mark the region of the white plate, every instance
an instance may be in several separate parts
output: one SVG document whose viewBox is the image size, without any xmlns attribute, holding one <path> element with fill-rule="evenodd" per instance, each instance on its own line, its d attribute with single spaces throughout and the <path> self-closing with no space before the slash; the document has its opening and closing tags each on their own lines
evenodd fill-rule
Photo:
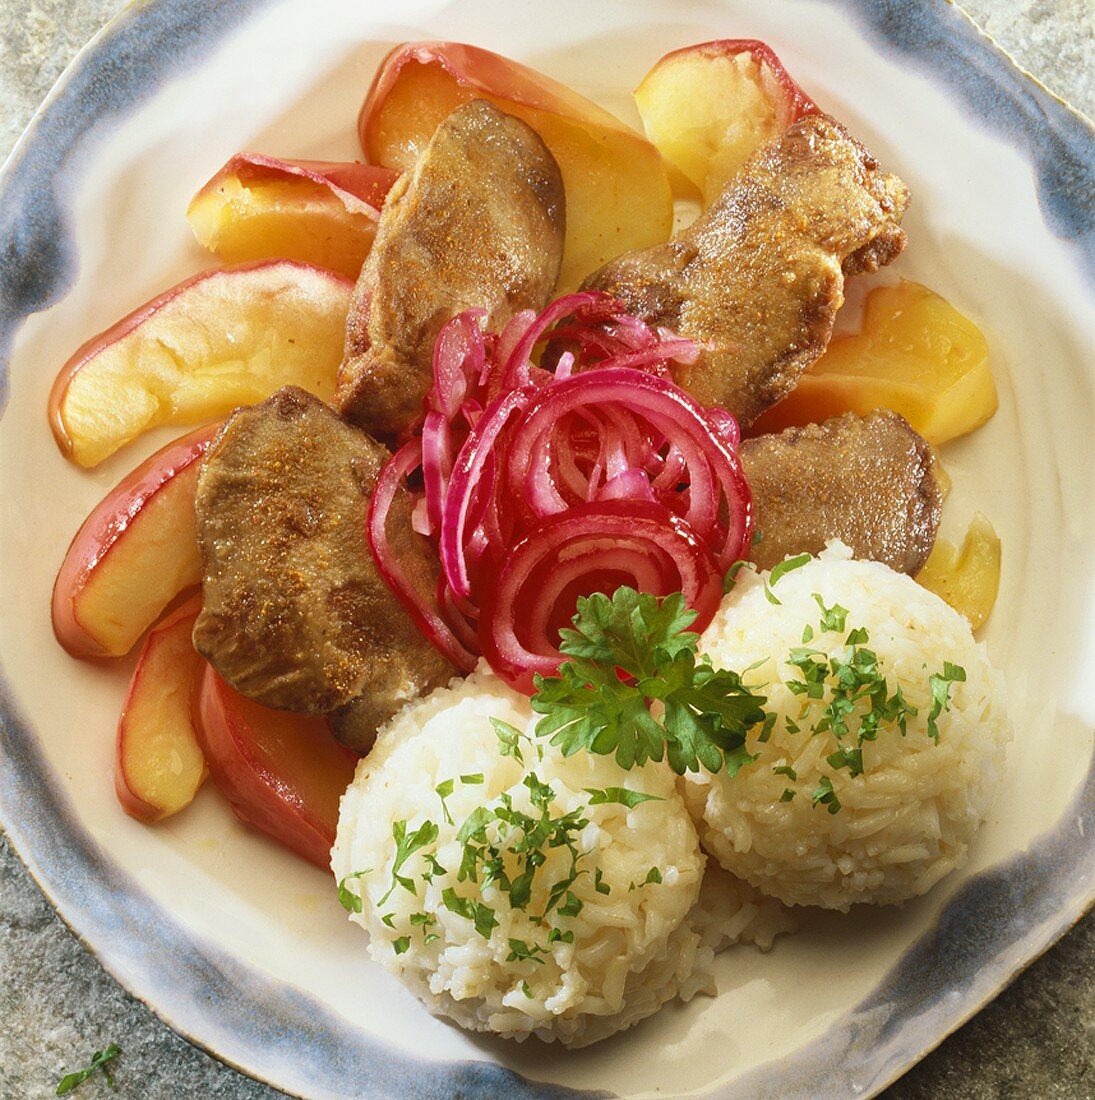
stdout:
<svg viewBox="0 0 1095 1100">
<path fill-rule="evenodd" d="M 1075 920 L 1095 897 L 1092 731 L 1094 658 L 1092 506 L 1093 340 L 1091 198 L 1095 169 L 1090 128 L 1003 59 L 948 5 L 924 2 L 715 3 L 474 0 L 367 4 L 336 0 L 158 2 L 129 9 L 75 61 L 16 150 L 0 182 L 0 349 L 10 357 L 0 439 L 0 598 L 3 729 L 0 741 L 0 818 L 62 915 L 118 979 L 179 1031 L 251 1074 L 305 1096 L 561 1096 L 556 1087 L 630 1095 L 835 1096 L 875 1092 L 960 1023 Z M 207 264 L 182 218 L 193 190 L 239 148 L 320 160 L 360 157 L 353 120 L 375 66 L 392 42 L 425 37 L 467 40 L 524 60 L 634 120 L 629 91 L 667 49 L 716 37 L 760 37 L 773 45 L 796 78 L 913 189 L 908 248 L 894 271 L 934 287 L 982 326 L 990 342 L 1002 407 L 988 427 L 943 449 L 956 488 L 946 506 L 947 525 L 959 530 L 978 508 L 991 517 L 1005 545 L 1001 598 L 984 637 L 1007 679 L 1017 734 L 1000 798 L 965 870 L 904 910 L 816 916 L 769 955 L 732 949 L 717 964 L 718 997 L 670 1007 L 629 1033 L 577 1054 L 483 1040 L 436 1020 L 365 957 L 360 933 L 346 924 L 328 879 L 238 824 L 211 787 L 181 816 L 149 830 L 122 814 L 112 792 L 112 737 L 127 673 L 72 661 L 53 641 L 48 616 L 50 584 L 70 538 L 91 504 L 161 439 L 147 439 L 88 474 L 62 460 L 45 425 L 46 398 L 54 373 L 76 345 L 158 291 Z"/>
</svg>

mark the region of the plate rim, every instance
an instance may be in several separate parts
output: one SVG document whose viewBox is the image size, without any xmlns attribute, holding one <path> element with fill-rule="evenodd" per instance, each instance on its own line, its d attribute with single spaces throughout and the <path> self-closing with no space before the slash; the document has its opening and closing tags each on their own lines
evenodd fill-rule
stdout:
<svg viewBox="0 0 1095 1100">
<path fill-rule="evenodd" d="M 192 1022 L 172 1018 L 186 1013 L 187 1005 L 159 1007 L 165 984 L 129 965 L 108 937 L 118 924 L 95 920 L 66 879 L 83 878 L 105 893 L 142 901 L 156 918 L 165 913 L 99 851 L 58 786 L 29 726 L 21 720 L 14 694 L 0 668 L 0 759 L 8 765 L 0 779 L 0 823 L 13 849 L 64 924 L 107 972 L 177 1034 L 241 1073 L 286 1092 L 292 1088 L 274 1073 L 264 1073 L 246 1039 L 230 1026 L 220 1044 L 245 1043 L 239 1055 L 220 1050 L 214 1034 L 221 1029 L 208 1013 L 191 1011 Z M 273 1 L 237 0 L 230 17 L 217 18 L 218 0 L 149 0 L 119 11 L 72 59 L 39 107 L 0 170 L 0 207 L 25 212 L 25 205 L 6 203 L 47 123 L 76 93 L 81 79 L 101 77 L 113 50 L 134 50 L 151 64 L 141 97 L 125 101 L 116 112 L 122 119 L 170 76 Z M 1005 85 L 1010 103 L 1020 82 L 1043 116 L 1065 114 L 1064 129 L 1093 140 L 1095 125 L 1015 63 L 959 6 L 939 0 L 826 0 L 849 15 L 880 53 L 890 48 L 930 71 L 938 60 L 922 53 L 923 32 L 947 32 L 970 57 L 985 65 L 958 82 L 965 107 L 985 119 L 974 86 L 988 68 Z M 1069 894 L 1066 907 L 1029 934 L 1019 961 L 1002 968 L 982 992 L 963 996 L 912 1050 L 879 1070 L 866 1086 L 865 1096 L 876 1095 L 985 1006 L 1095 906 L 1095 852 L 1080 887 Z M 493 1062 L 421 1061 L 370 1038 L 395 1074 L 386 1083 L 406 1082 L 405 1071 L 413 1067 L 422 1096 L 444 1096 L 458 1082 L 470 1095 L 495 1096 L 499 1086 L 542 1097 L 599 1095 L 529 1080 Z M 781 1060 L 785 1066 L 806 1055 L 811 1059 L 810 1095 L 835 1095 L 838 1084 L 851 1085 L 850 1077 L 819 1077 L 818 1051 L 832 1043 L 832 1033 L 886 987 L 919 946 L 939 932 L 956 905 L 1023 859 L 1022 855 L 990 867 L 967 880 L 869 996 L 824 1033 Z M 33 304 L 9 307 L 10 288 L 0 277 L 0 419 L 5 407 L 11 343 L 22 320 L 62 298 L 73 280 L 73 245 L 64 229 L 60 256 L 52 258 L 54 278 Z M 18 760 L 37 784 L 38 813 L 61 827 L 62 843 L 50 851 L 19 822 L 9 788 L 29 778 L 15 774 Z M 1065 201 L 1041 171 L 1036 134 L 1024 133 L 1014 143 L 1036 172 L 1042 218 L 1054 236 L 1063 237 L 1058 202 Z M 1081 817 L 1086 828 L 1095 828 L 1095 760 L 1068 810 L 1027 850 L 1031 853 L 1062 833 L 1062 822 Z M 194 934 L 177 929 L 178 942 L 194 948 L 217 977 L 233 971 L 233 961 L 223 951 L 200 944 Z M 189 38 L 170 63 L 149 44 L 144 32 L 158 26 L 161 39 L 166 29 L 191 31 Z M 708 1095 L 758 1096 L 770 1064 L 757 1067 Z M 1081 279 L 1095 282 L 1095 247 L 1089 234 L 1068 251 Z M 5 216 L 0 217 L 0 243 L 16 237 Z M 178 996 L 192 1008 L 201 1000 L 189 991 Z M 1030 119 L 1022 115 L 1017 129 L 1030 130 Z M 364 1035 L 353 1032 L 359 1052 Z M 80 139 L 70 133 L 69 152 Z M 261 978 L 257 985 L 284 986 Z M 63 227 L 63 201 L 57 202 Z M 897 1030 L 902 1035 L 916 1020 Z"/>
</svg>

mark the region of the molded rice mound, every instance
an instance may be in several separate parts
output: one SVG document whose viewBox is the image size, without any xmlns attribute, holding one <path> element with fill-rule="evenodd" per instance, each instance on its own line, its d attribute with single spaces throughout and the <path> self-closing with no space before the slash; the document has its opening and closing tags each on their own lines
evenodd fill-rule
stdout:
<svg viewBox="0 0 1095 1100">
<path fill-rule="evenodd" d="M 768 943 L 787 921 L 744 884 L 709 888 L 704 904 L 698 905 L 705 858 L 671 772 L 660 764 L 624 773 L 611 759 L 581 752 L 567 759 L 543 741 L 520 740 L 524 763 L 499 751 L 499 738 L 489 719 L 498 718 L 530 733 L 535 720 L 527 699 L 509 689 L 481 665 L 474 675 L 403 709 L 389 725 L 343 798 L 332 867 L 339 881 L 368 867 L 373 871 L 345 882 L 348 889 L 362 898 L 362 912 L 351 917 L 368 931 L 370 956 L 401 979 L 434 1011 L 469 1028 L 521 1039 L 531 1035 L 582 1047 L 636 1023 L 676 996 L 687 998 L 710 985 L 705 969 L 726 938 Z M 570 889 L 582 904 L 578 915 L 553 914 L 549 923 L 574 936 L 572 942 L 547 943 L 548 928 L 530 918 L 543 910 L 551 884 L 566 876 L 571 860 L 565 847 L 545 847 L 546 862 L 537 871 L 528 908 L 510 908 L 508 896 L 495 885 L 478 886 L 457 876 L 465 846 L 456 837 L 461 825 L 478 806 L 496 806 L 507 792 L 515 809 L 536 815 L 525 780 L 530 771 L 553 789 L 552 817 L 580 808 L 589 822 L 577 835 L 581 873 Z M 380 904 L 391 883 L 396 846 L 391 824 L 404 819 L 408 836 L 428 820 L 438 825 L 438 840 L 410 858 L 398 872 L 413 883 L 415 894 L 399 886 Z M 489 906 L 499 924 L 485 936 L 443 902 L 446 889 Z M 591 806 L 585 788 L 631 787 L 659 797 L 630 809 L 618 804 Z M 540 963 L 513 957 L 512 940 L 543 947 Z M 453 778 L 447 821 L 436 788 Z M 445 870 L 424 882 L 429 852 Z M 652 866 L 658 869 L 662 882 L 645 882 Z M 484 782 L 461 783 L 460 776 L 481 776 Z M 602 891 L 596 890 L 595 871 L 600 869 Z"/>
<path fill-rule="evenodd" d="M 771 590 L 779 605 L 765 596 L 766 575 L 743 572 L 699 644 L 715 666 L 741 671 L 745 682 L 769 697 L 765 709 L 778 715 L 767 742 L 760 742 L 758 728 L 749 735 L 746 748 L 759 757 L 733 777 L 690 774 L 682 786 L 705 847 L 728 871 L 788 905 L 812 905 L 846 911 L 854 903 L 894 904 L 922 894 L 966 860 L 970 842 L 991 806 L 1010 736 L 1002 680 L 961 615 L 910 578 L 877 563 L 850 560 L 848 549 L 835 542 L 818 558 L 781 576 Z M 862 745 L 864 773 L 857 776 L 826 761 L 840 744 L 854 748 L 856 721 L 839 744 L 831 732 L 811 733 L 831 692 L 803 719 L 804 694 L 794 694 L 785 684 L 803 676 L 787 662 L 792 649 L 806 645 L 838 659 L 853 628 L 864 628 L 892 691 L 899 682 L 907 702 L 919 708 L 903 735 L 893 726 Z M 932 707 L 928 676 L 943 671 L 944 659 L 964 668 L 967 680 L 950 685 L 950 708 L 938 717 L 938 744 L 929 736 L 927 720 Z M 849 609 L 843 630 L 824 630 L 816 594 L 829 606 Z M 824 779 L 830 781 L 841 808 L 833 814 L 826 803 L 814 804 Z M 795 777 L 773 771 L 777 767 L 794 769 Z M 815 636 L 803 641 L 807 625 Z"/>
</svg>

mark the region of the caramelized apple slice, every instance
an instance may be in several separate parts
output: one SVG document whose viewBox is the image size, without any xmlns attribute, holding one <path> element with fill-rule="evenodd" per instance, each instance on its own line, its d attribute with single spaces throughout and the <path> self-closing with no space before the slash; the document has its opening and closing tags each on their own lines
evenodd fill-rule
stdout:
<svg viewBox="0 0 1095 1100">
<path fill-rule="evenodd" d="M 706 206 L 719 196 L 725 185 L 755 149 L 805 115 L 817 112 L 817 107 L 789 75 L 776 55 L 765 43 L 755 40 L 727 40 L 709 41 L 666 54 L 646 75 L 634 94 L 646 134 L 665 158 L 699 188 Z"/>
<path fill-rule="evenodd" d="M 372 165 L 280 160 L 258 154 L 242 153 L 235 156 L 201 188 L 192 201 L 186 214 L 197 241 L 229 263 L 281 257 L 317 265 L 356 279 L 372 244 L 380 209 L 391 185 L 399 175 L 389 169 Z"/>
<path fill-rule="evenodd" d="M 115 777 L 115 792 L 125 812 L 142 821 L 154 822 L 180 811 L 192 801 L 207 771 L 192 719 L 190 705 L 201 660 L 190 639 L 193 625 L 200 608 L 200 597 L 193 598 L 160 621 L 151 631 L 140 653 L 118 726 Z"/>
<path fill-rule="evenodd" d="M 960 548 L 945 539 L 938 539 L 930 556 L 916 578 L 919 583 L 938 595 L 967 618 L 972 628 L 976 630 L 984 623 L 993 608 L 998 593 L 1001 563 L 1001 543 L 988 519 L 978 512 L 970 524 Z"/>
<path fill-rule="evenodd" d="M 297 385 L 325 399 L 332 397 L 343 346 L 345 324 L 353 283 L 338 273 L 283 259 L 202 273 L 164 292 L 82 346 L 63 367 L 50 393 L 49 412 L 54 435 L 63 452 L 83 467 L 94 466 L 146 430 L 164 424 L 182 425 L 222 417 L 239 405 L 260 401 L 285 385 Z"/>
<path fill-rule="evenodd" d="M 323 718 L 269 709 L 237 693 L 222 680 L 211 665 L 204 666 L 197 696 L 197 729 L 213 780 L 229 801 L 240 820 L 259 829 L 318 866 L 327 868 L 337 825 L 339 800 L 355 774 L 356 758 L 335 741 Z"/>
<path fill-rule="evenodd" d="M 666 240 L 673 224 L 672 198 L 666 170 L 658 151 L 646 140 L 603 109 L 559 83 L 523 65 L 477 47 L 447 42 L 408 43 L 395 49 L 382 64 L 367 95 L 358 123 L 362 145 L 370 161 L 401 170 L 408 169 L 428 142 L 439 122 L 461 104 L 473 98 L 487 99 L 502 110 L 522 119 L 538 132 L 559 164 L 566 195 L 566 240 L 558 287 L 560 293 L 574 289 L 584 277 L 624 251 L 644 248 Z"/>
<path fill-rule="evenodd" d="M 904 281 L 899 284 L 873 289 L 867 297 L 862 327 L 859 333 L 838 337 L 800 379 L 792 393 L 762 416 L 752 429 L 753 434 L 780 431 L 786 427 L 820 421 L 850 411 L 863 415 L 879 407 L 899 412 L 926 440 L 937 445 L 978 428 L 995 413 L 998 401 L 985 339 L 978 327 L 937 294 L 919 284 Z"/>
<path fill-rule="evenodd" d="M 83 658 L 123 656 L 182 590 L 200 583 L 201 565 L 197 541 L 194 502 L 200 461 L 219 426 L 202 428 L 165 446 L 124 478 L 90 513 L 71 543 L 53 588 L 52 619 L 54 632 L 61 645 L 73 656 Z"/>
</svg>

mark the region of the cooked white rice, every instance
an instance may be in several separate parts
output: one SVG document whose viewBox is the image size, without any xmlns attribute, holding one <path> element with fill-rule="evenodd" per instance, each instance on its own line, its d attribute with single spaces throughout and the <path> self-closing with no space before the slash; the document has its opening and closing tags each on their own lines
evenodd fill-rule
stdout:
<svg viewBox="0 0 1095 1100">
<path fill-rule="evenodd" d="M 857 902 L 897 903 L 923 893 L 967 858 L 969 842 L 989 810 L 1010 733 L 1003 700 L 1003 682 L 962 616 L 910 578 L 879 564 L 852 560 L 846 547 L 834 543 L 821 557 L 782 576 L 772 590 L 780 605 L 765 597 L 765 579 L 744 571 L 700 643 L 715 665 L 743 672 L 747 684 L 766 684 L 767 708 L 779 716 L 765 744 L 754 730 L 746 746 L 760 757 L 730 780 L 725 773 L 692 775 L 682 785 L 705 847 L 727 870 L 786 903 L 846 910 Z M 891 728 L 863 745 L 864 774 L 855 776 L 826 762 L 838 745 L 831 733 L 810 733 L 819 713 L 801 721 L 802 696 L 791 693 L 785 682 L 801 676 L 787 663 L 791 648 L 801 646 L 807 624 L 816 632 L 807 644 L 829 656 L 840 653 L 849 630 L 862 626 L 886 676 L 920 712 L 908 721 L 906 736 Z M 938 718 L 938 744 L 929 737 L 926 720 L 931 707 L 928 676 L 941 671 L 945 659 L 965 669 L 967 681 L 951 685 L 950 708 Z M 838 604 L 849 611 L 844 631 L 821 631 L 817 593 L 828 607 Z M 836 813 L 812 801 L 827 776 L 842 808 Z M 774 772 L 775 767 L 792 767 L 796 778 Z M 788 732 L 787 718 L 803 727 L 800 733 Z M 780 801 L 786 790 L 795 792 L 791 801 Z"/>
<path fill-rule="evenodd" d="M 543 742 L 522 741 L 523 763 L 499 753 L 499 739 L 488 718 L 499 718 L 530 734 L 535 721 L 528 700 L 510 690 L 482 665 L 474 675 L 405 708 L 387 728 L 343 798 L 332 867 L 339 881 L 369 867 L 373 870 L 345 884 L 363 899 L 362 912 L 351 916 L 370 933 L 370 956 L 403 980 L 433 1010 L 469 1028 L 522 1039 L 531 1034 L 579 1047 L 631 1026 L 677 995 L 685 999 L 711 985 L 706 970 L 716 949 L 738 939 L 768 947 L 774 935 L 788 926 L 785 910 L 745 885 L 720 874 L 701 892 L 705 858 L 671 772 L 661 764 L 624 772 L 611 759 L 580 752 L 567 759 Z M 546 848 L 528 909 L 510 909 L 507 895 L 493 885 L 480 888 L 457 877 L 464 845 L 456 837 L 459 827 L 478 806 L 495 805 L 507 791 L 515 808 L 534 814 L 524 779 L 530 770 L 553 789 L 552 817 L 580 807 L 589 821 L 578 836 L 582 873 L 571 888 L 583 906 L 576 916 L 555 916 L 551 922 L 574 940 L 547 945 L 547 930 L 529 917 L 543 909 L 550 884 L 564 877 L 571 863 L 565 847 Z M 399 873 L 413 881 L 414 895 L 399 886 L 379 905 L 390 885 L 396 848 L 392 822 L 406 821 L 408 835 L 428 820 L 438 825 L 438 841 L 410 858 Z M 468 918 L 450 911 L 442 899 L 447 888 L 490 905 L 499 924 L 485 938 Z M 585 788 L 631 787 L 659 797 L 630 809 L 615 803 L 590 807 Z M 546 947 L 541 963 L 511 958 L 511 939 Z M 446 800 L 452 823 L 446 822 L 436 787 L 448 779 L 456 780 Z M 445 871 L 424 882 L 425 852 L 432 852 Z M 611 893 L 597 892 L 594 873 L 598 868 Z M 482 774 L 484 783 L 461 783 L 459 776 Z M 645 882 L 651 867 L 657 867 L 662 882 Z"/>
</svg>

